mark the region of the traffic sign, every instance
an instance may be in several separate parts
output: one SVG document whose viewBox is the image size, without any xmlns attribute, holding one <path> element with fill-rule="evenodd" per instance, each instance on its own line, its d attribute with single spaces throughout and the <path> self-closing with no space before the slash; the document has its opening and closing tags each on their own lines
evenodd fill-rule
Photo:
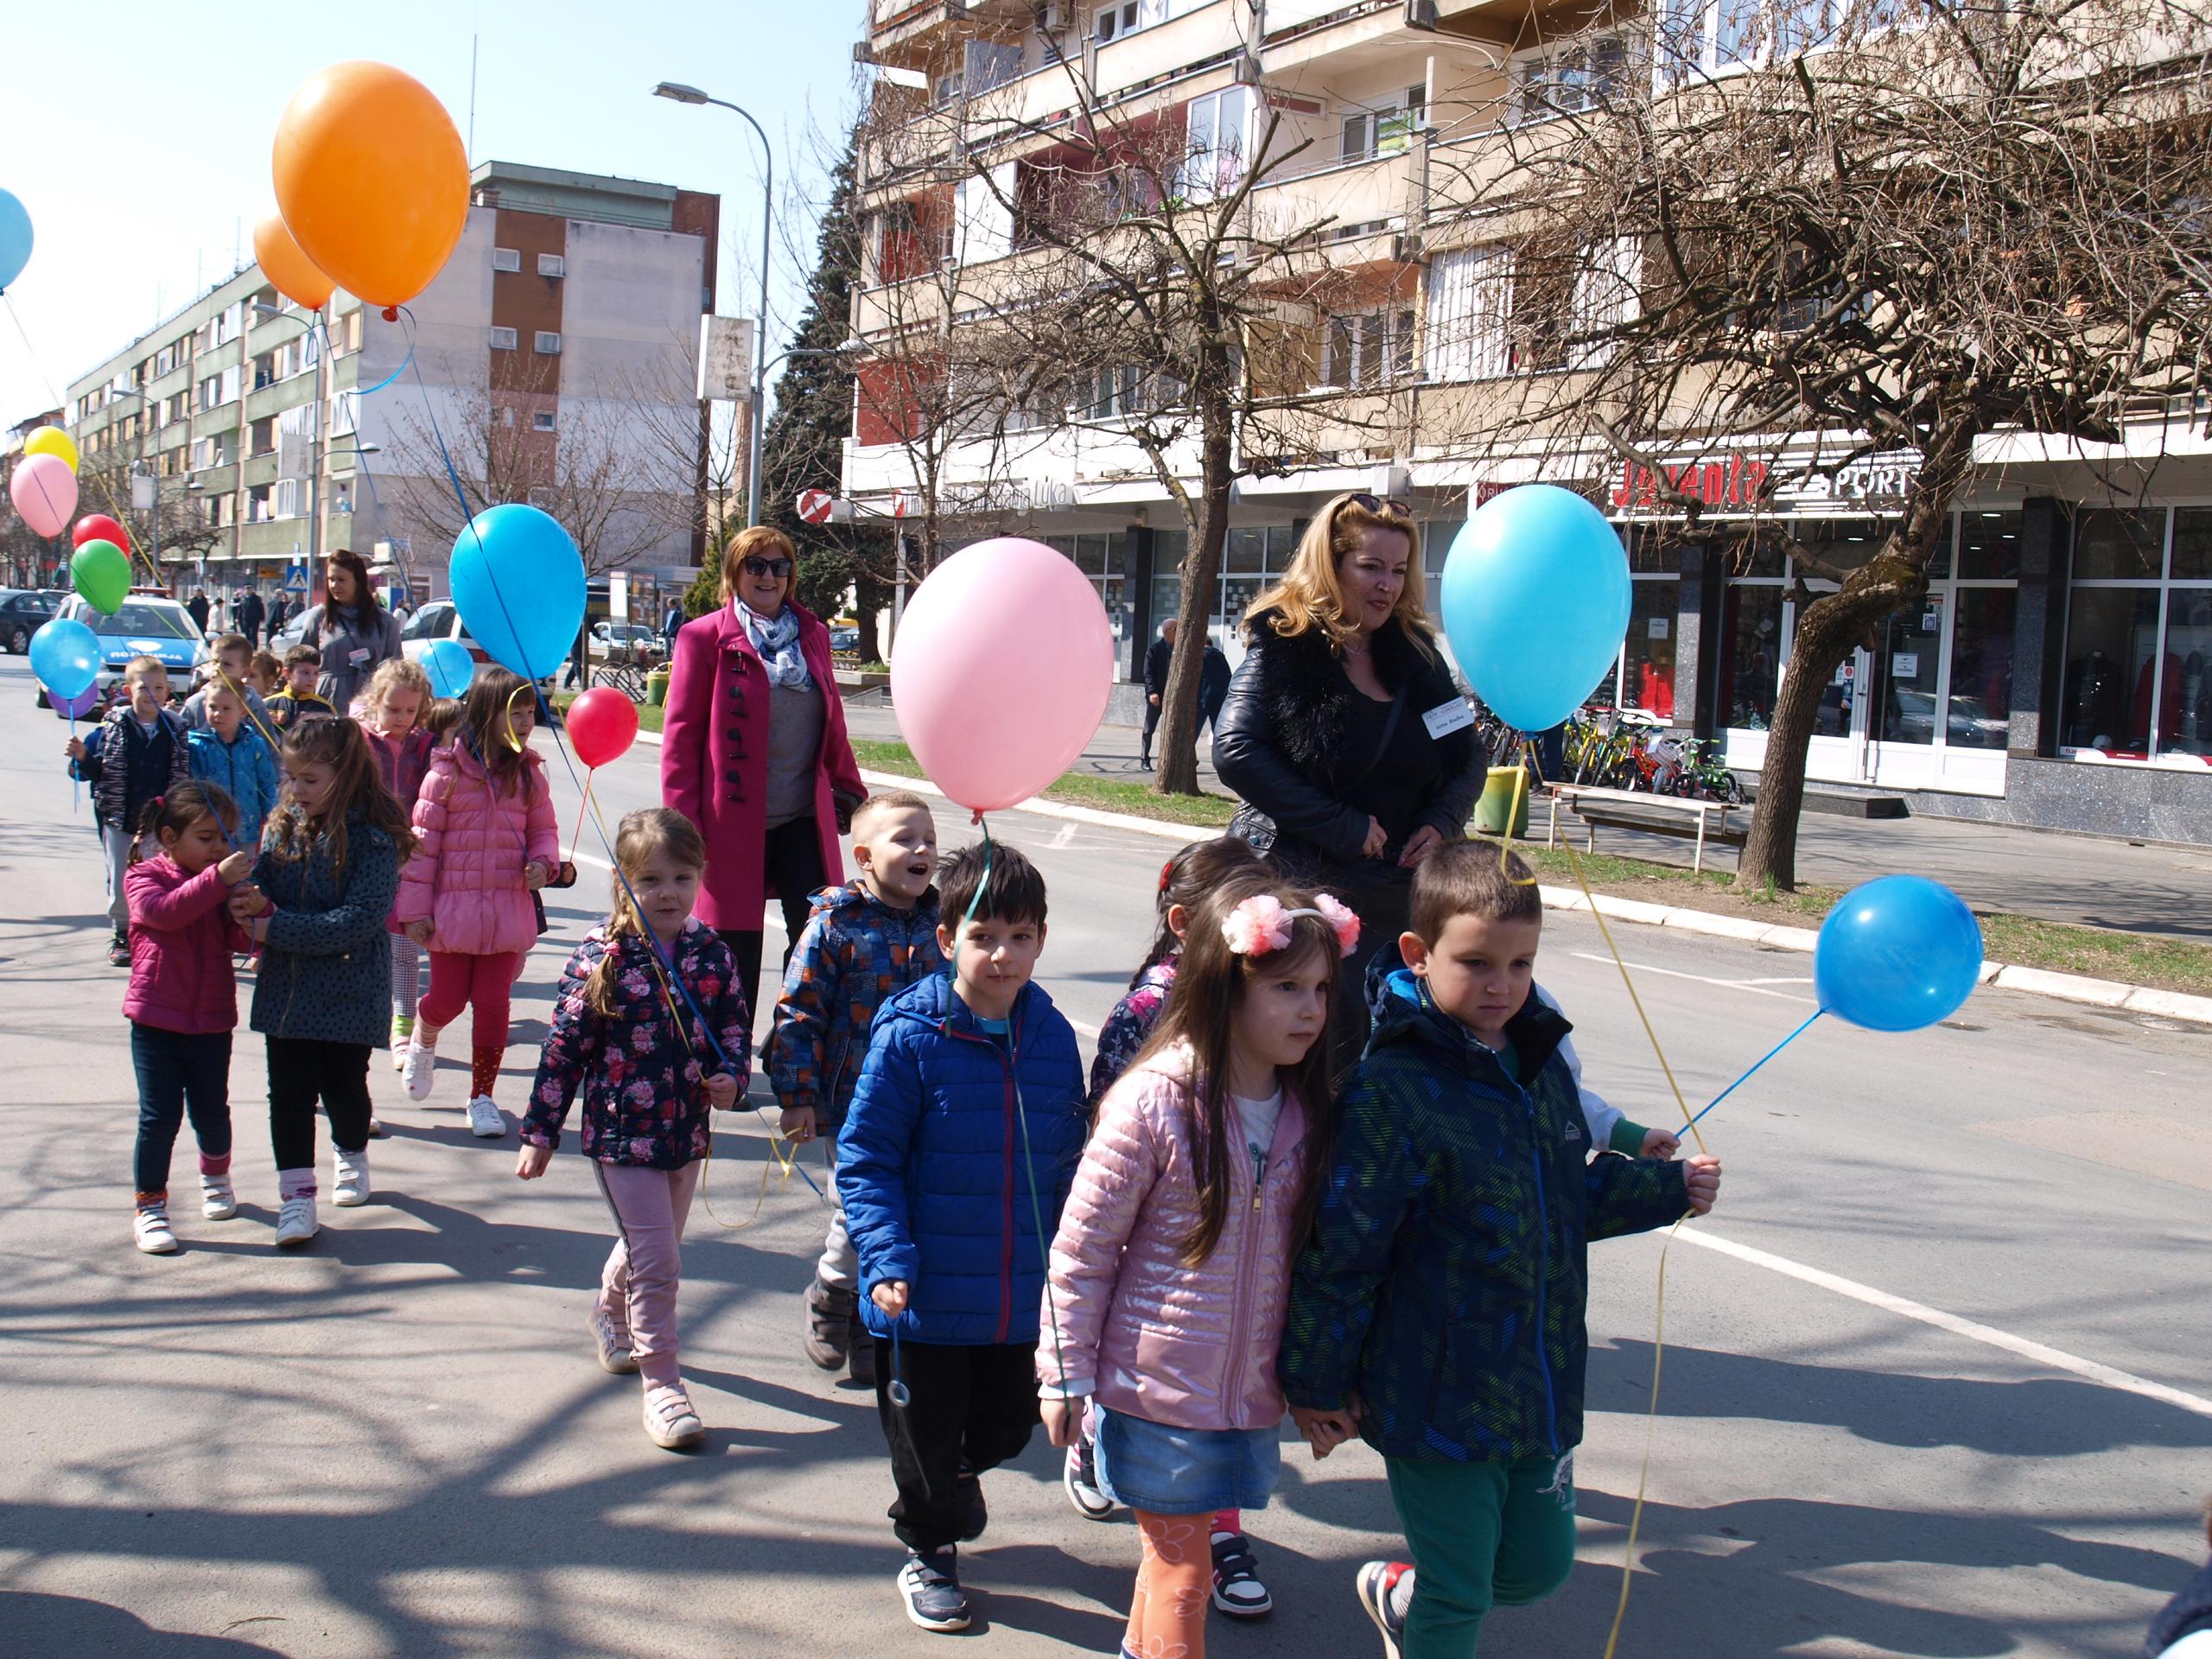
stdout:
<svg viewBox="0 0 2212 1659">
<path fill-rule="evenodd" d="M 282 584 L 284 591 L 304 594 L 308 591 L 309 586 L 306 564 L 302 562 L 295 562 L 288 564 Z"/>
<path fill-rule="evenodd" d="M 830 522 L 836 505 L 835 499 L 829 492 L 818 489 L 808 489 L 798 493 L 796 505 L 798 514 L 803 522 L 817 524 Z"/>
</svg>

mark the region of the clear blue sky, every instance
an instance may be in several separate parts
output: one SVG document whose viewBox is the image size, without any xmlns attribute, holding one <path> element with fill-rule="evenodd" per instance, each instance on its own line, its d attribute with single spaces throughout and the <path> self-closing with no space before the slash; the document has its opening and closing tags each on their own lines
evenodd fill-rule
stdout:
<svg viewBox="0 0 2212 1659">
<path fill-rule="evenodd" d="M 472 32 L 479 37 L 473 162 L 493 159 L 649 179 L 723 196 L 720 310 L 749 315 L 756 305 L 761 189 L 758 143 L 736 115 L 652 99 L 649 88 L 662 79 L 687 82 L 750 110 L 774 142 L 782 215 L 774 256 L 777 322 L 787 327 L 814 242 L 812 221 L 792 214 L 787 178 L 819 200 L 823 142 L 837 144 L 857 98 L 849 51 L 863 24 L 865 0 L 388 0 L 335 12 L 297 5 L 196 9 L 162 0 L 109 0 L 93 7 L 11 5 L 0 40 L 0 184 L 25 201 L 37 237 L 31 264 L 8 292 L 36 356 L 0 316 L 0 427 L 51 405 L 47 378 L 61 386 L 232 270 L 236 246 L 250 259 L 252 224 L 274 208 L 269 155 L 277 118 L 297 85 L 328 62 L 359 57 L 390 62 L 427 83 L 467 134 Z"/>
</svg>

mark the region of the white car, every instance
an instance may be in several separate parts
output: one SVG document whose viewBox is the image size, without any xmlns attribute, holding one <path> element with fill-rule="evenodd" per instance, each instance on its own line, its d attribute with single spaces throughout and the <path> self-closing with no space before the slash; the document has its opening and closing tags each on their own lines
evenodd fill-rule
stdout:
<svg viewBox="0 0 2212 1659">
<path fill-rule="evenodd" d="M 448 600 L 428 601 L 404 626 L 401 637 L 404 654 L 408 660 L 420 662 L 432 641 L 450 639 L 467 647 L 474 661 L 480 665 L 493 661 L 486 652 L 467 633 L 456 607 Z"/>
</svg>

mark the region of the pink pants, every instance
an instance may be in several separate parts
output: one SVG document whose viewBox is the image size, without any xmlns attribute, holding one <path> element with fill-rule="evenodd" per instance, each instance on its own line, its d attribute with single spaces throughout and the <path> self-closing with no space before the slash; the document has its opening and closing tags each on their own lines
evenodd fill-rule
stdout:
<svg viewBox="0 0 2212 1659">
<path fill-rule="evenodd" d="M 506 952 L 477 956 L 430 951 L 430 987 L 419 1001 L 418 1020 L 441 1032 L 458 1018 L 465 1006 L 474 1007 L 473 1047 L 505 1049 L 509 1033 L 511 994 L 522 959 L 522 953 Z"/>
<path fill-rule="evenodd" d="M 674 1385 L 679 1381 L 677 1300 L 681 1237 L 702 1166 L 696 1163 L 672 1171 L 594 1162 L 599 1185 L 614 1215 L 620 1236 L 606 1263 L 597 1307 L 619 1330 L 626 1330 L 643 1382 L 648 1387 Z"/>
</svg>

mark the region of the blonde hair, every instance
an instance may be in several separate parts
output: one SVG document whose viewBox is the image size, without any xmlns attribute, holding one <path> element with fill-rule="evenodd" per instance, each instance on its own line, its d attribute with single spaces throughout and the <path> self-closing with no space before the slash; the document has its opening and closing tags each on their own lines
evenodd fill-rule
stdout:
<svg viewBox="0 0 2212 1659">
<path fill-rule="evenodd" d="M 793 543 L 782 531 L 764 524 L 746 528 L 732 538 L 721 554 L 720 597 L 725 605 L 736 600 L 738 579 L 745 559 L 751 556 L 779 557 L 792 560 L 794 569 L 787 579 L 787 596 L 796 589 L 797 553 Z"/>
<path fill-rule="evenodd" d="M 1332 499 L 1306 528 L 1287 573 L 1254 598 L 1244 616 L 1248 631 L 1264 615 L 1275 634 L 1289 639 L 1318 628 L 1338 652 L 1360 631 L 1338 571 L 1342 562 L 1362 550 L 1366 530 L 1379 529 L 1404 535 L 1409 546 L 1406 580 L 1391 614 L 1417 648 L 1433 659 L 1433 629 L 1427 616 L 1420 528 L 1408 510 L 1404 515 L 1370 510 L 1346 493 Z"/>
<path fill-rule="evenodd" d="M 614 848 L 617 873 L 612 884 L 612 912 L 606 931 L 608 947 L 586 978 L 586 1005 L 600 1016 L 612 1016 L 617 1010 L 614 985 L 620 941 L 626 933 L 649 938 L 649 930 L 631 900 L 629 883 L 654 855 L 663 853 L 681 867 L 703 871 L 708 859 L 702 836 L 690 819 L 680 811 L 665 807 L 637 810 L 624 816 L 618 829 Z"/>
<path fill-rule="evenodd" d="M 395 689 L 408 689 L 417 692 L 423 701 L 417 711 L 417 725 L 434 698 L 429 676 L 416 663 L 404 658 L 389 658 L 377 665 L 359 700 L 363 707 L 371 711 L 379 710 L 389 694 Z"/>
</svg>

